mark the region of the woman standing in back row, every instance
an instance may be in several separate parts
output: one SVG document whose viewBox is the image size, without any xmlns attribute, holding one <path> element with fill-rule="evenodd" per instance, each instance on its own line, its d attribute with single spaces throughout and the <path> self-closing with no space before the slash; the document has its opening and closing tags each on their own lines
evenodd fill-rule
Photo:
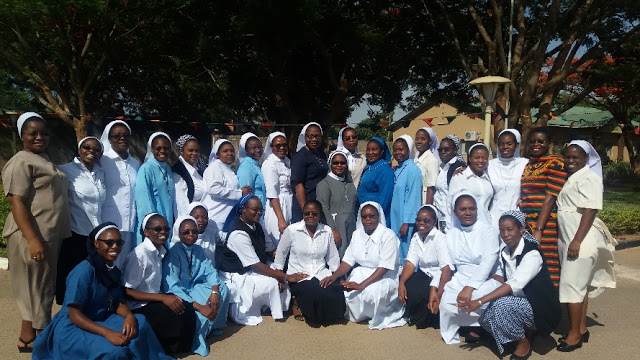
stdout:
<svg viewBox="0 0 640 360">
<path fill-rule="evenodd" d="M 328 173 L 327 157 L 321 147 L 323 134 L 322 129 L 318 123 L 312 122 L 304 126 L 298 138 L 296 153 L 292 156 L 291 163 L 291 183 L 295 196 L 292 208 L 292 217 L 291 222 L 298 222 L 302 220 L 302 208 L 307 201 L 316 199 L 316 186 Z"/>
<path fill-rule="evenodd" d="M 264 178 L 267 201 L 265 205 L 264 226 L 264 230 L 266 237 L 266 241 L 272 243 L 273 248 L 277 248 L 280 239 L 285 229 L 291 221 L 291 212 L 293 197 L 291 189 L 291 163 L 287 156 L 288 150 L 287 140 L 285 134 L 281 132 L 275 132 L 268 135 L 264 156 L 264 161 L 261 168 Z"/>
</svg>

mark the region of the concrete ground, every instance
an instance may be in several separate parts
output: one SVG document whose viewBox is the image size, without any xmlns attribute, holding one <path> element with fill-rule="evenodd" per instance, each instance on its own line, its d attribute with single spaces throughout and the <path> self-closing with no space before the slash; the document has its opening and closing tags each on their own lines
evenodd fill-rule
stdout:
<svg viewBox="0 0 640 360">
<path fill-rule="evenodd" d="M 477 345 L 444 345 L 436 329 L 417 330 L 408 326 L 380 331 L 369 330 L 365 324 L 344 323 L 320 328 L 313 328 L 290 317 L 278 322 L 265 315 L 263 323 L 255 327 L 246 327 L 230 324 L 225 330 L 223 336 L 210 339 L 210 359 L 256 359 L 260 358 L 281 359 L 333 359 L 337 358 L 368 359 L 496 359 L 495 346 L 490 340 Z M 640 247 L 615 251 L 618 288 L 606 291 L 590 302 L 588 324 L 591 335 L 590 342 L 572 353 L 559 353 L 554 348 L 558 334 L 546 339 L 536 338 L 532 359 L 640 359 L 640 341 L 634 338 L 640 331 Z M 20 322 L 20 317 L 11 293 L 8 271 L 0 270 L 0 323 L 3 329 L 0 333 L 0 359 L 28 359 L 29 355 L 19 354 L 15 346 Z M 562 333 L 567 327 L 566 318 L 556 333 Z M 201 359 L 196 354 L 184 359 Z"/>
</svg>

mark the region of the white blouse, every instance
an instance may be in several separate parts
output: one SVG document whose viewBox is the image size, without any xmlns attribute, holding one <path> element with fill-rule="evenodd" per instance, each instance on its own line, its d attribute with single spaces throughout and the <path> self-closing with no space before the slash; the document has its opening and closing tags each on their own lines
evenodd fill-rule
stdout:
<svg viewBox="0 0 640 360">
<path fill-rule="evenodd" d="M 449 185 L 449 207 L 451 207 L 453 203 L 453 198 L 458 192 L 465 191 L 471 194 L 476 199 L 478 207 L 482 207 L 484 209 L 483 213 L 487 216 L 487 223 L 491 223 L 490 214 L 491 202 L 493 198 L 493 187 L 486 171 L 483 171 L 482 176 L 476 176 L 469 166 L 460 174 L 453 176 Z"/>
<path fill-rule="evenodd" d="M 437 182 L 438 177 L 440 168 L 438 165 L 438 161 L 429 148 L 419 157 L 416 156 L 415 163 L 420 169 L 422 173 L 422 204 L 426 204 L 427 191 L 429 187 L 435 187 Z M 446 173 L 445 178 L 446 180 Z"/>
<path fill-rule="evenodd" d="M 511 254 L 510 249 L 504 244 L 500 255 L 504 261 L 505 268 L 504 269 L 508 280 L 504 282 L 511 286 L 512 294 L 519 297 L 525 297 L 523 290 L 526 285 L 542 270 L 542 257 L 538 251 L 533 250 L 524 255 L 519 266 L 516 266 L 516 256 L 521 255 L 524 248 L 524 239 L 521 239 L 513 254 Z"/>
<path fill-rule="evenodd" d="M 345 252 L 342 261 L 347 263 L 352 266 L 357 264 L 363 267 L 375 269 L 381 267 L 394 271 L 398 268 L 399 259 L 398 254 L 399 244 L 399 240 L 393 231 L 380 224 L 379 224 L 376 229 L 371 235 L 367 235 L 363 228 L 358 229 L 353 233 L 351 241 Z"/>
<path fill-rule="evenodd" d="M 448 226 L 451 226 L 451 205 L 449 195 L 449 185 L 447 182 L 447 174 L 450 167 L 453 164 L 458 160 L 454 156 L 449 162 L 440 164 L 440 170 L 436 179 L 436 187 L 434 197 L 434 205 L 438 211 L 438 220 L 447 222 Z"/>
<path fill-rule="evenodd" d="M 156 294 L 161 293 L 162 267 L 162 261 L 167 252 L 166 247 L 161 245 L 158 249 L 146 236 L 142 243 L 127 255 L 125 261 L 122 273 L 122 282 L 124 287 L 148 293 Z M 126 304 L 132 309 L 136 309 L 145 306 L 148 302 L 129 299 Z"/>
<path fill-rule="evenodd" d="M 239 182 L 235 173 L 231 170 L 231 166 L 224 163 L 219 159 L 217 159 L 208 166 L 204 173 L 203 177 L 206 194 L 203 198 L 202 202 L 207 206 L 209 219 L 215 222 L 218 228 L 222 229 L 227 216 L 235 204 L 242 196 L 242 191 L 239 187 Z"/>
<path fill-rule="evenodd" d="M 438 288 L 443 267 L 449 266 L 451 269 L 451 262 L 447 245 L 446 235 L 434 227 L 424 239 L 421 238 L 418 232 L 414 233 L 412 237 L 406 259 L 426 274 L 432 277 L 431 286 Z"/>
<path fill-rule="evenodd" d="M 251 238 L 249 236 L 245 231 L 239 230 L 235 230 L 229 234 L 229 237 L 227 243 L 227 247 L 236 254 L 241 262 L 243 267 L 247 267 L 261 262 L 252 244 Z"/>
<path fill-rule="evenodd" d="M 176 202 L 174 212 L 178 216 L 190 215 L 186 213 L 190 202 L 187 195 L 188 189 L 186 181 L 178 173 L 173 173 L 173 178 L 175 186 Z M 193 202 L 201 202 L 205 194 L 203 177 L 197 172 L 196 168 L 191 165 L 180 156 L 179 159 L 184 165 L 192 179 L 194 187 L 194 191 Z"/>
<path fill-rule="evenodd" d="M 339 266 L 340 260 L 331 229 L 327 226 L 323 224 L 318 224 L 316 231 L 312 238 L 308 233 L 304 221 L 300 221 L 287 227 L 278 245 L 276 256 L 274 263 L 274 268 L 281 270 L 284 268 L 286 258 L 289 256 L 287 274 L 292 274 L 300 272 L 310 275 L 305 279 L 310 279 L 314 277 L 320 280 L 332 274 Z"/>
<path fill-rule="evenodd" d="M 106 198 L 106 188 L 104 180 L 104 172 L 98 164 L 94 164 L 93 171 L 89 171 L 76 156 L 73 161 L 59 166 L 60 170 L 66 174 L 69 181 L 68 193 L 69 207 L 71 218 L 71 228 L 73 232 L 82 235 L 87 235 L 98 225 L 102 222 L 101 212 Z"/>
<path fill-rule="evenodd" d="M 136 223 L 136 210 L 134 194 L 137 172 L 141 164 L 131 156 L 123 160 L 112 148 L 100 158 L 100 163 L 103 171 L 106 188 L 106 197 L 102 213 L 102 221 L 110 221 L 115 223 L 120 227 L 121 231 L 130 232 L 135 232 L 134 227 Z"/>
<path fill-rule="evenodd" d="M 287 158 L 281 159 L 272 153 L 263 163 L 261 168 L 264 178 L 267 199 L 279 198 L 280 195 L 292 195 L 290 184 L 291 173 L 290 164 L 290 160 Z"/>
<path fill-rule="evenodd" d="M 505 212 L 509 210 L 515 210 L 521 195 L 521 179 L 524 169 L 528 163 L 528 159 L 524 158 L 496 159 L 489 160 L 487 171 L 494 191 L 491 208 L 491 215 L 494 227 L 497 227 L 500 216 Z"/>
</svg>

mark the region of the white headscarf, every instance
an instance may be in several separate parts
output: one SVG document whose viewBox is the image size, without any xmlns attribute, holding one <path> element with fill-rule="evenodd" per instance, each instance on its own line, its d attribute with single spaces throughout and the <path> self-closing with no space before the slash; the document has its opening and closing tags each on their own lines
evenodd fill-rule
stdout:
<svg viewBox="0 0 640 360">
<path fill-rule="evenodd" d="M 146 227 L 147 223 L 150 219 L 152 217 L 156 215 L 158 215 L 163 216 L 157 213 L 153 212 L 146 215 L 143 219 L 141 225 L 141 231 L 143 232 Z"/>
<path fill-rule="evenodd" d="M 189 214 L 197 207 L 203 207 L 207 213 L 209 209 L 208 208 L 204 203 L 195 201 L 196 202 L 192 202 L 188 205 L 187 212 Z"/>
<path fill-rule="evenodd" d="M 101 142 L 97 137 L 91 136 L 87 136 L 79 141 L 78 144 L 78 150 L 79 150 L 84 142 L 89 139 L 93 139 L 97 141 L 103 153 L 104 149 L 103 146 Z"/>
<path fill-rule="evenodd" d="M 273 152 L 271 149 L 271 145 L 273 141 L 276 137 L 281 136 L 285 138 L 286 140 L 286 136 L 284 133 L 280 132 L 274 132 L 270 134 L 269 135 L 266 142 L 266 143 L 264 147 L 264 151 L 263 158 L 266 160 Z"/>
<path fill-rule="evenodd" d="M 477 147 L 482 147 L 488 151 L 486 152 L 489 152 L 488 147 L 483 143 L 475 143 L 477 144 L 473 144 L 467 151 L 467 155 L 469 156 L 474 148 Z"/>
<path fill-rule="evenodd" d="M 213 163 L 217 158 L 217 153 L 222 144 L 227 143 L 232 143 L 227 139 L 218 139 L 214 144 L 214 145 L 210 153 L 209 160 L 209 164 Z"/>
<path fill-rule="evenodd" d="M 154 132 L 150 137 L 147 143 L 146 153 L 144 161 L 146 162 L 148 160 L 153 157 L 153 155 L 151 149 L 153 141 L 156 137 L 160 136 L 164 136 L 169 142 L 171 146 L 172 142 L 170 138 L 166 133 L 162 132 Z"/>
<path fill-rule="evenodd" d="M 197 229 L 197 221 L 192 216 L 188 215 L 182 215 L 177 218 L 174 224 L 172 231 L 172 235 L 170 243 L 173 245 L 177 242 L 180 242 L 180 231 L 179 229 L 181 224 L 185 221 L 189 220 L 193 221 L 196 225 L 196 231 Z"/>
<path fill-rule="evenodd" d="M 296 152 L 301 150 L 305 145 L 306 147 L 306 137 L 305 139 L 306 132 L 309 126 L 314 125 L 318 126 L 320 128 L 321 134 L 323 136 L 323 132 L 322 128 L 319 123 L 314 122 L 310 122 L 303 127 L 298 137 L 298 141 L 296 149 Z"/>
<path fill-rule="evenodd" d="M 344 146 L 343 136 L 343 132 L 348 129 L 354 130 L 355 131 L 356 130 L 351 127 L 343 127 L 339 132 L 337 142 L 337 150 L 341 149 L 349 153 L 351 152 Z M 359 154 L 359 149 L 358 151 L 357 145 L 354 154 Z"/>
<path fill-rule="evenodd" d="M 430 148 L 429 148 L 432 153 L 436 158 L 438 161 L 439 166 L 441 162 L 438 152 L 439 142 L 439 140 L 436 133 L 434 129 L 430 127 L 423 127 L 418 130 L 423 130 L 427 132 L 429 134 L 430 140 Z M 416 159 L 420 156 L 419 155 L 416 151 L 415 157 Z"/>
<path fill-rule="evenodd" d="M 377 210 L 378 214 L 378 227 L 382 226 L 386 228 L 386 220 L 383 209 L 382 209 L 381 205 L 376 202 L 372 201 L 368 201 L 366 202 L 361 204 L 358 210 L 357 217 L 356 229 L 364 229 L 362 222 L 362 218 L 361 213 L 362 210 L 365 206 L 370 205 L 374 207 Z"/>
<path fill-rule="evenodd" d="M 574 145 L 581 147 L 585 152 L 588 156 L 587 166 L 600 177 L 603 178 L 602 166 L 601 159 L 595 148 L 588 142 L 583 140 L 574 140 L 570 142 L 569 146 Z"/>
<path fill-rule="evenodd" d="M 395 140 L 401 139 L 405 140 L 409 149 L 409 155 L 408 159 L 413 159 L 415 158 L 414 141 L 412 137 L 408 135 L 401 135 Z"/>
<path fill-rule="evenodd" d="M 130 134 L 131 134 L 131 129 L 129 125 L 125 122 L 121 120 L 114 120 L 107 124 L 107 125 L 104 129 L 100 139 L 103 149 L 103 153 L 107 153 L 112 149 L 111 145 L 109 141 L 109 134 L 113 126 L 117 125 L 119 124 L 124 126 L 128 129 Z M 128 148 L 126 152 L 129 152 Z"/>
<path fill-rule="evenodd" d="M 246 143 L 249 139 L 254 137 L 259 139 L 258 136 L 253 133 L 250 132 L 243 134 L 240 140 L 239 145 L 237 160 L 236 166 L 239 166 L 243 160 L 247 157 L 246 148 Z"/>
<path fill-rule="evenodd" d="M 477 213 L 477 220 L 472 226 L 482 223 L 491 226 L 488 215 L 485 211 L 483 207 L 478 205 L 477 199 L 471 194 L 463 190 L 452 196 L 451 209 L 452 227 L 459 229 L 463 229 L 461 223 L 455 213 L 455 204 L 457 199 L 463 195 L 467 195 L 474 199 L 476 203 Z"/>
<path fill-rule="evenodd" d="M 521 135 L 519 131 L 515 129 L 504 129 L 499 133 L 498 137 L 499 139 L 501 135 L 505 133 L 510 133 L 514 136 L 517 143 L 516 150 L 515 148 L 514 156 L 511 158 L 503 158 L 498 148 L 497 155 L 498 159 L 505 160 L 519 158 L 520 156 Z"/>
<path fill-rule="evenodd" d="M 35 117 L 41 119 L 42 119 L 42 121 L 46 123 L 42 116 L 34 112 L 26 112 L 21 115 L 20 116 L 17 121 L 17 127 L 20 139 L 21 137 L 22 139 L 21 135 L 22 129 L 24 125 L 25 122 L 31 118 Z"/>
<path fill-rule="evenodd" d="M 329 154 L 328 161 L 329 168 L 328 175 L 333 178 L 342 182 L 344 182 L 346 178 L 346 176 L 341 177 L 333 173 L 331 167 L 332 160 L 336 155 L 340 155 L 344 156 L 346 161 L 348 162 L 348 160 L 347 156 L 348 150 L 344 149 L 336 149 Z"/>
</svg>

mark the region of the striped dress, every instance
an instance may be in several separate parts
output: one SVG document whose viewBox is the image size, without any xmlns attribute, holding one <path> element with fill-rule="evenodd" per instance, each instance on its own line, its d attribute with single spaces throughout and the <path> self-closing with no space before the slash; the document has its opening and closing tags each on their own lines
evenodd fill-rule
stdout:
<svg viewBox="0 0 640 360">
<path fill-rule="evenodd" d="M 564 161 L 560 156 L 554 155 L 548 155 L 539 158 L 531 157 L 522 175 L 521 184 L 521 196 L 520 209 L 525 215 L 529 226 L 534 230 L 546 195 L 549 194 L 557 198 L 559 193 L 567 179 L 567 174 L 564 167 Z M 544 229 L 540 243 L 540 248 L 549 271 L 551 279 L 556 287 L 558 287 L 560 278 L 560 265 L 558 255 L 557 206 L 554 204 L 548 221 Z"/>
</svg>

